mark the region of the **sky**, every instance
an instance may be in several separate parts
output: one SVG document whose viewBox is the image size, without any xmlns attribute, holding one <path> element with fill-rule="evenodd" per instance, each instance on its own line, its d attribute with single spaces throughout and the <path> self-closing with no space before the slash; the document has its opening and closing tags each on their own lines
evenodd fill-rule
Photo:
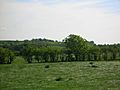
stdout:
<svg viewBox="0 0 120 90">
<path fill-rule="evenodd" d="M 79 35 L 89 41 L 93 41 L 98 44 L 109 44 L 120 43 L 120 0 L 0 0 L 0 40 L 21 40 L 37 38 L 44 38 L 61 41 L 65 38 L 70 34 L 74 34 Z"/>
</svg>

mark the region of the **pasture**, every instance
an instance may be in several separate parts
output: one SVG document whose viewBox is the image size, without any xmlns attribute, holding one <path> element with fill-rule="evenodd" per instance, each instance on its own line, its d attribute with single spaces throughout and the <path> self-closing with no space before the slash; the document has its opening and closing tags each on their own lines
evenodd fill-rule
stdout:
<svg viewBox="0 0 120 90">
<path fill-rule="evenodd" d="M 17 64 L 1 64 L 0 67 L 0 89 L 3 90 L 120 90 L 120 62 L 118 61 L 94 61 L 91 65 L 90 61 L 86 61 L 84 62 L 68 62 L 50 63 L 37 63 L 27 64 L 23 63 Z"/>
</svg>

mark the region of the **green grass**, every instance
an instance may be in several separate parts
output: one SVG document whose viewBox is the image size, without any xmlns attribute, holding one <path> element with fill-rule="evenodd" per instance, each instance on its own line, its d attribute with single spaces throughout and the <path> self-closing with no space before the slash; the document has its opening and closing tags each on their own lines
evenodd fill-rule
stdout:
<svg viewBox="0 0 120 90">
<path fill-rule="evenodd" d="M 107 61 L 109 62 L 104 61 L 100 61 L 98 62 L 94 62 L 92 63 L 98 67 L 93 67 L 88 63 L 90 62 L 68 62 L 50 63 L 43 63 L 25 64 L 21 64 L 21 67 L 20 64 L 18 66 L 13 64 L 9 65 L 5 64 L 6 65 L 0 65 L 0 90 L 120 90 L 120 62 L 118 61 Z M 49 68 L 45 68 L 46 65 L 49 65 Z"/>
</svg>

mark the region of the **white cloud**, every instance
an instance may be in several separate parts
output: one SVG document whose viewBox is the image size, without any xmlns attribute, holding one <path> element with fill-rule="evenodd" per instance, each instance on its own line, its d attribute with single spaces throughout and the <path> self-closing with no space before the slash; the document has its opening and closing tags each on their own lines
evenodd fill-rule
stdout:
<svg viewBox="0 0 120 90">
<path fill-rule="evenodd" d="M 8 29 L 3 32 L 0 31 L 0 39 L 28 39 L 38 37 L 43 37 L 52 39 L 56 39 L 61 40 L 71 33 L 76 34 L 82 35 L 85 38 L 89 40 L 93 40 L 98 43 L 112 43 L 116 42 L 116 43 L 120 41 L 119 35 L 120 31 L 120 24 L 119 26 L 120 20 L 120 16 L 119 14 L 107 13 L 106 10 L 99 8 L 94 5 L 88 4 L 89 0 L 88 2 L 78 3 L 64 3 L 52 5 L 46 5 L 39 3 L 18 3 L 14 2 L 10 3 L 6 3 L 2 4 L 2 8 L 0 8 L 0 19 L 1 19 L 0 23 L 0 27 L 8 27 L 6 28 Z M 93 2 L 95 3 L 99 2 L 97 1 L 98 2 Z"/>
</svg>

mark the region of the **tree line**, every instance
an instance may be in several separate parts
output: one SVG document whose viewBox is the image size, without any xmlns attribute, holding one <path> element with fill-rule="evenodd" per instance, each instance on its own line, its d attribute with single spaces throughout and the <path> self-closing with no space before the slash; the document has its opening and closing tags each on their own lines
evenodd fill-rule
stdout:
<svg viewBox="0 0 120 90">
<path fill-rule="evenodd" d="M 62 42 L 58 41 L 51 40 L 45 39 L 36 39 L 20 41 L 0 41 L 0 64 L 5 64 L 3 63 L 9 64 L 13 61 L 16 56 L 22 56 L 28 63 L 37 62 L 65 62 L 70 61 L 68 62 L 75 61 L 96 61 L 107 60 L 105 61 L 114 60 L 120 60 L 120 44 L 111 44 L 97 45 L 93 42 L 95 41 L 87 41 L 87 40 L 83 38 L 78 35 L 70 34 L 69 36 L 65 38 Z"/>
</svg>

